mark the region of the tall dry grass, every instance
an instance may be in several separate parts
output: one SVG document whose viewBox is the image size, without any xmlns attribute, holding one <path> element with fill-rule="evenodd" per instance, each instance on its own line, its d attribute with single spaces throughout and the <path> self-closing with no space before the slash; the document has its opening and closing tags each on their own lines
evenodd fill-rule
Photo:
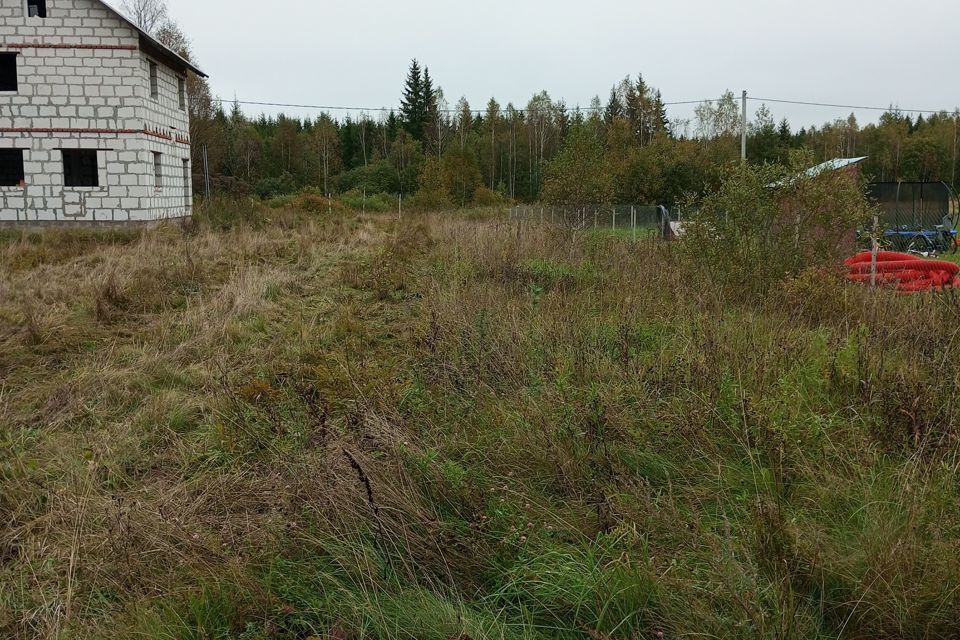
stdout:
<svg viewBox="0 0 960 640">
<path fill-rule="evenodd" d="M 189 232 L 161 228 L 129 237 L 95 236 L 81 249 L 63 249 L 57 236 L 7 238 L 0 251 L 0 450 L 0 629 L 6 637 L 335 638 L 778 638 L 954 637 L 958 632 L 956 402 L 957 306 L 950 296 L 909 298 L 847 286 L 830 272 L 805 271 L 772 288 L 718 290 L 681 245 L 602 238 L 490 216 L 443 215 L 406 219 L 287 212 L 282 225 L 201 225 Z"/>
</svg>

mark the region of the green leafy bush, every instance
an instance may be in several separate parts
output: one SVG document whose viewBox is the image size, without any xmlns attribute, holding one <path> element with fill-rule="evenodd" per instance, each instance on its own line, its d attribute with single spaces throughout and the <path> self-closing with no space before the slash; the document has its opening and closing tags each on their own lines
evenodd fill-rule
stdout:
<svg viewBox="0 0 960 640">
<path fill-rule="evenodd" d="M 354 168 L 335 177 L 333 181 L 334 191 L 343 193 L 356 191 L 361 193 L 365 190 L 368 194 L 381 193 L 397 193 L 400 189 L 399 179 L 395 168 L 388 161 L 385 160 Z"/>
<path fill-rule="evenodd" d="M 258 197 L 265 200 L 280 195 L 295 193 L 300 186 L 294 176 L 288 172 L 284 172 L 280 176 L 265 178 L 256 183 L 254 191 Z"/>
<path fill-rule="evenodd" d="M 367 193 L 366 195 L 360 190 L 354 189 L 338 196 L 338 200 L 343 204 L 348 207 L 355 210 L 381 213 L 391 211 L 395 211 L 398 205 L 397 197 L 389 193 Z"/>
<path fill-rule="evenodd" d="M 753 165 L 734 163 L 726 167 L 717 190 L 692 203 L 695 212 L 686 225 L 683 246 L 716 286 L 731 291 L 748 289 L 763 292 L 773 285 L 808 268 L 836 266 L 855 250 L 856 228 L 871 216 L 871 210 L 860 176 L 847 170 L 810 173 L 811 157 L 807 154 L 794 154 L 790 165 Z"/>
</svg>

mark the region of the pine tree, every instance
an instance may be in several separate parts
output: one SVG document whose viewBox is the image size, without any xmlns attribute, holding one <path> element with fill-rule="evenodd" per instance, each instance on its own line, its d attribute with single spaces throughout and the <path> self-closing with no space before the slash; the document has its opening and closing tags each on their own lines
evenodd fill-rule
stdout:
<svg viewBox="0 0 960 640">
<path fill-rule="evenodd" d="M 401 117 L 404 128 L 414 139 L 422 141 L 424 136 L 424 125 L 427 116 L 426 107 L 425 80 L 418 62 L 415 58 L 411 63 L 404 89 L 403 97 L 401 103 Z M 426 80 L 430 80 L 428 74 Z"/>
</svg>

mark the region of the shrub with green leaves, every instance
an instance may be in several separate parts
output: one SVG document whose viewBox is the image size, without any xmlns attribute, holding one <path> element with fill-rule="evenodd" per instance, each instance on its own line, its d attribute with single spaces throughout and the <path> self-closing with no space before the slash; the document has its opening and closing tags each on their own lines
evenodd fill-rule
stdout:
<svg viewBox="0 0 960 640">
<path fill-rule="evenodd" d="M 842 259 L 854 252 L 856 228 L 871 217 L 872 210 L 859 175 L 847 169 L 810 172 L 811 155 L 796 152 L 788 165 L 734 163 L 727 166 L 718 188 L 691 204 L 695 212 L 684 229 L 684 245 L 689 255 L 710 277 L 714 285 L 732 291 L 747 288 L 762 292 L 787 277 L 813 267 L 839 267 Z"/>
</svg>

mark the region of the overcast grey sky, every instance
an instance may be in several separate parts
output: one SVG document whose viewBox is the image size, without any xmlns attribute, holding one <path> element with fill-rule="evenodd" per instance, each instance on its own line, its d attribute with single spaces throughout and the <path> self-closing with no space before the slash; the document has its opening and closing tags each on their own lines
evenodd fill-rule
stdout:
<svg viewBox="0 0 960 640">
<path fill-rule="evenodd" d="M 472 2 L 429 0 L 167 0 L 172 14 L 191 38 L 198 62 L 210 74 L 213 91 L 225 99 L 372 107 L 396 107 L 410 58 L 418 58 L 430 71 L 452 105 L 464 94 L 474 108 L 482 108 L 490 97 L 520 106 L 541 88 L 570 105 L 587 106 L 595 93 L 605 102 L 611 86 L 626 75 L 641 73 L 669 102 L 715 97 L 727 89 L 756 96 L 836 103 L 951 110 L 960 104 L 960 35 L 960 2 L 953 0 L 906 3 L 901 0 L 734 0 L 594 1 L 548 0 L 479 0 Z M 788 116 L 797 127 L 847 116 L 852 110 L 770 105 L 775 117 Z M 675 107 L 670 115 L 688 117 L 690 107 Z M 862 122 L 876 119 L 878 113 L 857 112 Z"/>
</svg>

